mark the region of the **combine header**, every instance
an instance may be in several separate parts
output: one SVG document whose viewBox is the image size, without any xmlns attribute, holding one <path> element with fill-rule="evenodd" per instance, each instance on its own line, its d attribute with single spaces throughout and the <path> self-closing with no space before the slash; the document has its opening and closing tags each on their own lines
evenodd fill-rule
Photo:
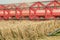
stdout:
<svg viewBox="0 0 60 40">
<path fill-rule="evenodd" d="M 4 5 L 0 5 L 0 19 L 60 19 L 60 2 L 57 1 L 59 0 L 56 0 L 48 2 L 47 6 L 46 4 L 43 4 L 43 2 L 36 2 L 32 4 L 21 3 L 17 5 L 15 4 Z"/>
</svg>

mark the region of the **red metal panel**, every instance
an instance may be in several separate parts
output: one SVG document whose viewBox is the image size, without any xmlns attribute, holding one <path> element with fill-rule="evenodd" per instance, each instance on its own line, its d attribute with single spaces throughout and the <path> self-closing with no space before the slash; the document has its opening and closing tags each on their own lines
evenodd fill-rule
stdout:
<svg viewBox="0 0 60 40">
<path fill-rule="evenodd" d="M 0 9 L 5 9 L 5 6 L 4 5 L 0 5 Z"/>
<path fill-rule="evenodd" d="M 29 16 L 29 9 L 27 8 L 28 6 L 28 4 L 24 3 L 20 3 L 22 4 L 19 4 L 18 8 L 22 9 L 21 10 L 21 14 L 24 19 L 25 16 Z"/>
<path fill-rule="evenodd" d="M 29 11 L 29 17 L 30 19 L 34 19 L 35 15 L 35 11 L 30 8 Z"/>
<path fill-rule="evenodd" d="M 46 18 L 50 17 L 49 16 L 54 18 L 56 16 L 60 15 L 60 12 L 57 11 L 60 10 L 56 7 L 60 5 L 56 0 L 51 2 L 47 5 L 45 6 L 49 6 L 47 7 L 49 11 L 50 9 L 50 13 L 48 17 L 48 13 L 46 13 Z M 51 6 L 52 5 L 55 7 L 51 8 Z M 51 15 L 50 16 L 50 14 L 51 14 Z"/>
<path fill-rule="evenodd" d="M 20 8 L 16 8 L 16 18 L 19 19 L 20 19 L 20 18 L 22 15 Z"/>
<path fill-rule="evenodd" d="M 4 16 L 4 12 L 5 6 L 1 5 L 0 6 L 0 16 Z"/>
<path fill-rule="evenodd" d="M 5 9 L 4 11 L 5 7 L 4 5 L 0 5 L 0 18 L 1 20 L 3 16 L 4 18 L 4 16 L 5 11 L 4 13 Z"/>
<path fill-rule="evenodd" d="M 16 6 L 13 4 L 9 4 L 11 5 L 7 5 L 6 8 L 8 9 L 9 15 L 10 17 L 15 16 L 16 12 Z"/>
<path fill-rule="evenodd" d="M 4 16 L 4 10 L 0 10 L 0 16 Z"/>
<path fill-rule="evenodd" d="M 52 14 L 52 10 L 51 9 L 47 7 L 45 10 L 45 19 L 54 18 Z"/>
<path fill-rule="evenodd" d="M 52 9 L 52 13 L 54 13 L 52 15 L 56 16 L 60 16 L 60 9 Z"/>
<path fill-rule="evenodd" d="M 8 10 L 5 10 L 4 13 L 4 19 L 9 19 L 9 14 Z"/>
<path fill-rule="evenodd" d="M 36 12 L 39 11 L 37 10 L 42 11 L 40 8 L 42 5 L 44 7 L 45 5 L 40 2 L 37 2 L 33 4 L 30 8 L 29 15 L 30 15 L 30 19 L 37 18 L 39 17 L 37 16 L 41 16 L 45 14 L 45 12 L 44 14 L 45 10 L 43 7 L 43 12 Z M 37 5 L 37 7 L 33 7 L 36 6 Z M 32 10 L 33 12 L 34 13 L 31 12 Z"/>
<path fill-rule="evenodd" d="M 10 8 L 9 12 L 9 16 L 15 16 L 16 12 L 16 10 L 11 10 Z"/>
<path fill-rule="evenodd" d="M 25 8 L 27 9 L 22 9 L 22 16 L 29 16 L 29 9 Z"/>
<path fill-rule="evenodd" d="M 34 11 L 36 12 L 36 16 L 45 16 L 45 9 L 42 9 Z"/>
</svg>

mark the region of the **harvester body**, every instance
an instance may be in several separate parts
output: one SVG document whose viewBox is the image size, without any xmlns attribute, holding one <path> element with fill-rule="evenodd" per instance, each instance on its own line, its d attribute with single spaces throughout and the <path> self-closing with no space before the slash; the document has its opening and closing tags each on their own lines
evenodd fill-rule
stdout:
<svg viewBox="0 0 60 40">
<path fill-rule="evenodd" d="M 52 1 L 46 5 L 45 5 L 41 2 L 36 2 L 31 5 L 32 6 L 27 7 L 25 6 L 29 6 L 28 5 L 24 3 L 17 6 L 15 4 L 11 4 L 4 6 L 6 5 L 0 5 L 0 19 L 3 19 L 1 18 L 6 19 L 14 19 L 12 18 L 18 19 L 22 18 L 23 19 L 27 18 L 32 19 L 41 19 L 39 18 L 44 19 L 51 19 L 52 18 L 53 19 L 60 18 L 60 4 L 57 0 L 53 0 L 55 1 Z"/>
</svg>

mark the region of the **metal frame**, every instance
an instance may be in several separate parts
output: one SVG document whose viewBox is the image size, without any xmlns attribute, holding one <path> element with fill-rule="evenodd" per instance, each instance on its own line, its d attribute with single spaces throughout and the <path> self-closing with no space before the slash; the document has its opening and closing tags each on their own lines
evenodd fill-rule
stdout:
<svg viewBox="0 0 60 40">
<path fill-rule="evenodd" d="M 38 20 L 38 16 L 35 14 L 37 14 L 36 11 L 39 10 L 40 10 L 40 6 L 46 6 L 40 2 L 38 2 L 34 3 L 30 8 L 29 13 L 30 20 L 31 19 L 37 18 Z M 35 9 L 34 8 L 33 6 L 37 5 L 39 7 Z M 34 13 L 31 13 L 32 10 Z"/>
<path fill-rule="evenodd" d="M 22 18 L 25 18 L 26 16 L 28 16 L 30 19 L 39 19 L 40 17 L 44 17 L 45 19 L 49 19 L 49 18 L 56 18 L 55 16 L 59 16 L 60 17 L 60 12 L 55 12 L 56 10 L 60 10 L 60 8 L 58 9 L 56 6 L 59 5 L 60 6 L 60 3 L 57 0 L 52 1 L 46 5 L 45 5 L 38 1 L 38 2 L 36 2 L 30 6 L 29 9 L 28 9 L 29 13 L 28 14 L 26 13 L 27 15 L 24 14 L 23 12 L 27 10 L 25 10 L 27 7 L 24 7 L 24 4 L 25 6 L 28 6 L 27 4 L 24 3 L 23 4 L 20 4 L 17 6 L 15 4 L 10 4 L 6 6 L 5 5 L 0 5 L 0 10 L 2 10 L 3 11 L 3 15 L 2 14 L 0 14 L 0 18 L 3 17 L 4 19 L 9 19 L 11 17 L 12 18 L 12 17 L 16 17 L 16 19 L 20 19 L 22 17 Z M 10 13 L 11 11 L 15 11 L 15 13 L 14 14 L 12 13 L 12 14 Z M 51 6 L 53 4 L 54 7 L 52 9 Z M 21 6 L 23 6 L 23 9 L 20 8 Z M 37 5 L 37 7 L 33 7 Z M 43 8 L 42 10 L 41 8 Z M 39 13 L 38 11 L 40 11 Z M 41 11 L 43 11 L 42 13 Z M 43 6 L 41 7 L 41 6 Z M 9 8 L 10 7 L 10 8 Z M 54 11 L 55 10 L 55 11 Z M 54 12 L 53 11 L 54 11 Z"/>
<path fill-rule="evenodd" d="M 60 13 L 53 13 L 54 10 L 60 10 L 57 8 L 57 3 L 60 6 L 60 3 L 57 0 L 55 0 L 46 5 L 47 7 L 49 7 L 48 9 L 51 11 L 51 17 L 56 18 L 55 16 L 58 16 L 57 14 L 59 14 L 60 17 Z M 54 7 L 53 8 L 50 7 L 50 5 L 52 5 L 53 3 Z M 47 12 L 46 14 L 48 14 Z M 50 9 L 49 8 L 50 8 Z M 47 16 L 48 17 L 48 16 Z"/>
</svg>

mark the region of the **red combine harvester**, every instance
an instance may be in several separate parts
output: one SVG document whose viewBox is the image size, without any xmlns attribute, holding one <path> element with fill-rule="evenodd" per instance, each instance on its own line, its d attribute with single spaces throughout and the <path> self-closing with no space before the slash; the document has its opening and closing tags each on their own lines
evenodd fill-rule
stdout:
<svg viewBox="0 0 60 40">
<path fill-rule="evenodd" d="M 42 2 L 35 2 L 34 4 L 30 5 L 30 6 L 25 3 L 20 4 L 17 6 L 14 4 L 4 5 L 0 5 L 0 19 L 60 19 L 60 4 L 57 0 L 53 0 L 55 1 L 52 1 L 46 5 L 42 4 Z M 27 7 L 28 6 L 30 7 Z"/>
</svg>

